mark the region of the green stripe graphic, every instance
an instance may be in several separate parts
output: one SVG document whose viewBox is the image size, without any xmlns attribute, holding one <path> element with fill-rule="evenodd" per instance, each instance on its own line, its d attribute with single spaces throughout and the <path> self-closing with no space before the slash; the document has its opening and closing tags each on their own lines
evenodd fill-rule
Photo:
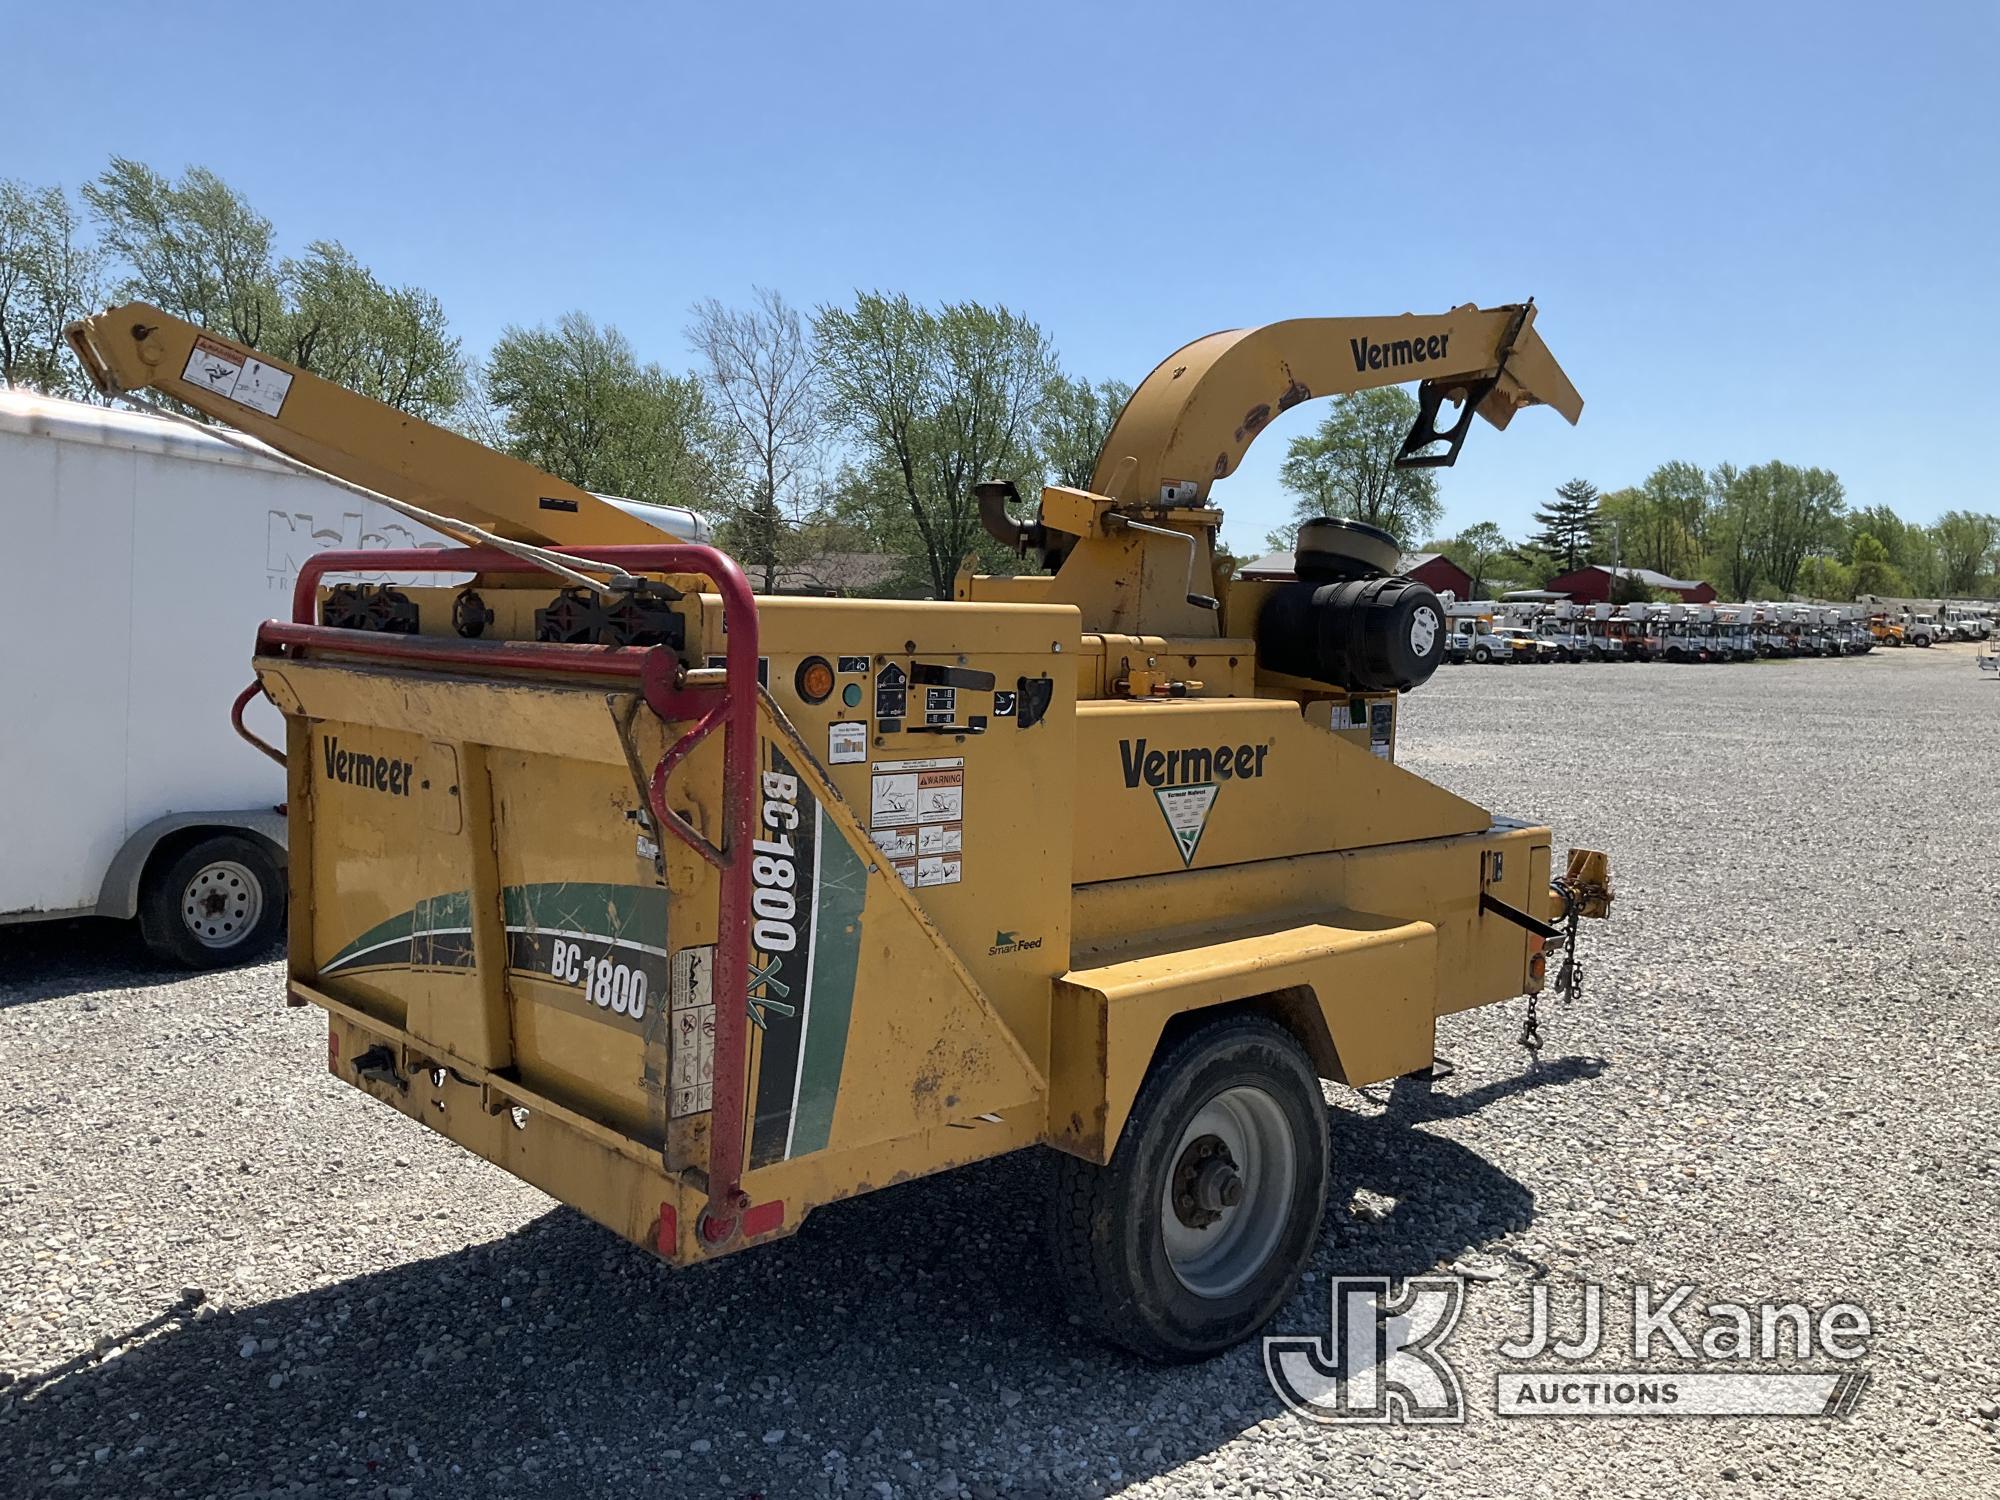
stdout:
<svg viewBox="0 0 2000 1500">
<path fill-rule="evenodd" d="M 835 1105 L 841 1079 L 853 1005 L 867 877 L 863 861 L 837 829 L 826 829 L 821 811 L 817 841 L 817 909 L 807 1033 L 803 1041 L 797 1100 L 786 1156 L 798 1156 L 826 1148 Z"/>
</svg>

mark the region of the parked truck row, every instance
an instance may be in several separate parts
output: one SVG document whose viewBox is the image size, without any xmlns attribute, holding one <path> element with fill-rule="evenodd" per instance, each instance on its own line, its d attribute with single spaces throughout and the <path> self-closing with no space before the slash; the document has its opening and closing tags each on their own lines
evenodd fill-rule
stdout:
<svg viewBox="0 0 2000 1500">
<path fill-rule="evenodd" d="M 1946 640 L 1986 640 L 1995 634 L 1992 611 L 1974 606 L 1955 606 L 1938 614 L 1872 610 L 1868 606 L 1755 602 L 1711 605 L 1635 603 L 1625 605 L 1530 601 L 1457 600 L 1447 595 L 1446 662 L 1475 664 L 1634 661 L 1709 663 L 1781 658 L 1864 655 L 1878 647 L 1928 646 Z"/>
</svg>

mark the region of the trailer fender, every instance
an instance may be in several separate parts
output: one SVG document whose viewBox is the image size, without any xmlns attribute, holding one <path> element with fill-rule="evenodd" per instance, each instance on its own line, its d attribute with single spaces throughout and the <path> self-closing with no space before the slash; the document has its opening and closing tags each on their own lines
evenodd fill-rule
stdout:
<svg viewBox="0 0 2000 1500">
<path fill-rule="evenodd" d="M 1235 1005 L 1261 1009 L 1299 1036 L 1322 1075 L 1354 1086 L 1377 1082 L 1426 1066 L 1432 1061 L 1437 995 L 1437 932 L 1433 924 L 1344 910 L 1304 924 L 1221 935 L 1215 941 L 1071 971 L 1057 982 L 1051 1040 L 1049 1144 L 1100 1164 L 1109 1160 L 1146 1072 L 1170 1025 L 1191 1023 L 1197 1013 Z"/>
<path fill-rule="evenodd" d="M 129 920 L 137 914 L 139 893 L 149 861 L 163 845 L 182 842 L 187 834 L 241 833 L 264 845 L 281 872 L 285 868 L 287 851 L 287 820 L 275 807 L 171 814 L 148 823 L 129 836 L 108 866 L 93 915 Z"/>
</svg>

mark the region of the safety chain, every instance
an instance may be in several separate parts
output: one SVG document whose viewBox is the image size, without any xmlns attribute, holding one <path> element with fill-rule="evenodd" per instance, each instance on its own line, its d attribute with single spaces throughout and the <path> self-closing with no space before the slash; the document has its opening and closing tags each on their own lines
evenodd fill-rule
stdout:
<svg viewBox="0 0 2000 1500">
<path fill-rule="evenodd" d="M 1564 905 L 1562 945 L 1564 956 L 1554 984 L 1556 996 L 1566 1004 L 1581 999 L 1584 979 L 1583 968 L 1578 957 L 1578 931 L 1583 902 L 1564 879 L 1551 881 L 1552 887 L 1562 898 Z M 1529 993 L 1519 1043 L 1533 1054 L 1541 1051 L 1542 1041 L 1539 1025 L 1538 993 Z"/>
</svg>

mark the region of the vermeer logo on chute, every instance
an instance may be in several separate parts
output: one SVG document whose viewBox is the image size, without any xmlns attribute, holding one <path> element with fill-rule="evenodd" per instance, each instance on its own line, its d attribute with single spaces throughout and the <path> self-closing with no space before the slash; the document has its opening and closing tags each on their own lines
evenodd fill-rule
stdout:
<svg viewBox="0 0 2000 1500">
<path fill-rule="evenodd" d="M 1350 339 L 1350 348 L 1357 372 L 1441 359 L 1447 356 L 1450 333 L 1425 337 L 1395 340 L 1385 343 L 1375 343 L 1365 337 Z"/>
</svg>

